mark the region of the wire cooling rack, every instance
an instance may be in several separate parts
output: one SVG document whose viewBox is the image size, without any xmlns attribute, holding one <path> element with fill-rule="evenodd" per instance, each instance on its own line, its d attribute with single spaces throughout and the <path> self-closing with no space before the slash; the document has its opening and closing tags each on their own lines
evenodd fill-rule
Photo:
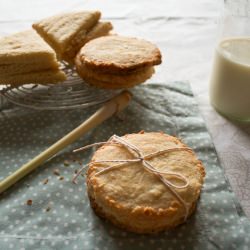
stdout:
<svg viewBox="0 0 250 250">
<path fill-rule="evenodd" d="M 4 97 L 9 101 L 17 105 L 29 108 L 40 110 L 62 110 L 80 108 L 86 108 L 95 105 L 100 104 L 110 99 L 122 91 L 120 90 L 111 90 L 101 89 L 90 86 L 83 81 L 76 73 L 75 69 L 63 63 L 62 68 L 67 76 L 67 80 L 63 82 L 55 84 L 48 84 L 44 85 L 38 84 L 29 84 L 18 86 L 5 85 L 5 86 L 0 92 L 0 94 Z"/>
</svg>

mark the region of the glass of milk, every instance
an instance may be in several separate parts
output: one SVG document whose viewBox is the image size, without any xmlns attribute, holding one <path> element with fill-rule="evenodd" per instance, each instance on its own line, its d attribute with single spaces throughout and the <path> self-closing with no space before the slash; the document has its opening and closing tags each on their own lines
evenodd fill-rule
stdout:
<svg viewBox="0 0 250 250">
<path fill-rule="evenodd" d="M 221 23 L 220 37 L 216 47 L 215 53 L 213 70 L 211 78 L 210 89 L 210 101 L 213 107 L 221 114 L 231 119 L 246 122 L 250 122 L 250 0 L 228 0 L 224 2 L 223 16 Z"/>
</svg>

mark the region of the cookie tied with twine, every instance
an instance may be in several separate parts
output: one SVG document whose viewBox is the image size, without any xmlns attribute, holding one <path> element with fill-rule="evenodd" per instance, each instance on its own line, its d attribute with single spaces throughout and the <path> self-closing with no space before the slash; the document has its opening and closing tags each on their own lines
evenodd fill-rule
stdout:
<svg viewBox="0 0 250 250">
<path fill-rule="evenodd" d="M 90 201 L 93 208 L 96 214 L 109 220 L 116 225 L 131 232 L 140 233 L 152 233 L 157 232 L 174 227 L 184 222 L 194 211 L 199 197 L 205 174 L 204 168 L 201 162 L 197 158 L 192 150 L 176 138 L 160 132 L 156 132 L 146 133 L 142 132 L 137 134 L 129 134 L 122 137 L 114 135 L 107 142 L 95 143 L 84 147 L 75 151 L 83 150 L 95 146 L 100 146 L 94 154 L 90 163 L 84 166 L 78 172 L 74 179 L 87 167 L 87 188 Z"/>
</svg>

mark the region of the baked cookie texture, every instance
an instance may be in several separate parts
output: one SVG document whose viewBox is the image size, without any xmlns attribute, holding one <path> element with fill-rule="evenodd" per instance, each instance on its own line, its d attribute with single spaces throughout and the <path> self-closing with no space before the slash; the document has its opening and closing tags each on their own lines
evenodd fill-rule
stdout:
<svg viewBox="0 0 250 250">
<path fill-rule="evenodd" d="M 31 29 L 0 38 L 0 65 L 12 65 L 20 63 L 25 64 L 40 63 L 45 64 L 49 64 L 50 66 L 57 67 L 58 63 L 56 60 L 56 56 L 54 52 L 47 43 L 44 42 L 36 32 Z"/>
<path fill-rule="evenodd" d="M 92 29 L 85 34 L 81 34 L 82 31 L 80 31 L 79 35 L 78 33 L 68 46 L 63 55 L 63 59 L 68 62 L 72 64 L 74 64 L 74 59 L 81 47 L 89 41 L 98 37 L 105 36 L 109 34 L 109 33 L 113 28 L 111 22 L 98 22 Z"/>
<path fill-rule="evenodd" d="M 88 43 L 81 49 L 80 54 L 81 58 L 87 66 L 91 67 L 94 69 L 102 69 L 105 71 L 119 72 L 121 71 L 128 70 L 126 72 L 132 69 L 138 68 L 144 66 L 151 66 L 156 65 L 161 63 L 161 54 L 159 50 L 156 46 L 149 42 L 144 40 L 131 37 L 117 36 L 109 36 L 107 37 L 102 37 L 94 40 Z"/>
<path fill-rule="evenodd" d="M 151 77 L 154 72 L 153 66 L 161 63 L 161 54 L 158 48 L 150 42 L 140 39 L 129 37 L 114 35 L 112 36 L 107 36 L 94 39 L 84 45 L 76 57 L 75 62 L 78 74 L 87 82 L 98 87 L 109 88 L 127 88 L 132 87 L 145 81 Z"/>
<path fill-rule="evenodd" d="M 89 40 L 103 35 L 107 35 L 112 28 L 111 22 L 98 22 L 102 14 L 98 11 L 81 11 L 79 12 L 65 13 L 50 17 L 33 24 L 32 26 L 51 47 L 56 51 L 58 59 L 67 61 L 72 64 L 74 58 L 76 54 L 83 45 Z"/>
<path fill-rule="evenodd" d="M 57 61 L 55 52 L 51 48 L 33 29 L 17 33 L 0 39 L 0 84 L 14 84 L 37 83 L 46 83 L 62 81 L 66 79 L 66 75 L 59 68 L 60 65 Z"/>
<path fill-rule="evenodd" d="M 141 162 L 127 163 L 121 167 L 113 168 L 98 175 L 99 171 L 117 164 L 113 162 L 105 163 L 95 163 L 96 161 L 119 160 L 134 159 L 135 155 L 125 147 L 114 142 L 101 146 L 94 154 L 91 160 L 87 174 L 87 189 L 90 202 L 96 214 L 107 219 L 116 225 L 131 232 L 140 233 L 153 233 L 172 228 L 182 223 L 194 212 L 201 190 L 205 175 L 205 170 L 203 164 L 197 158 L 194 152 L 190 149 L 178 139 L 160 132 L 153 132 L 149 133 L 129 134 L 121 138 L 136 146 L 145 155 L 161 150 L 179 147 L 186 147 L 188 150 L 183 150 L 167 152 L 147 159 L 157 170 L 174 172 L 183 175 L 188 181 L 188 185 L 184 188 L 174 188 L 174 190 L 181 198 L 185 203 L 188 209 L 186 210 L 184 205 L 160 179 L 157 175 L 150 172 L 144 168 Z M 184 181 L 171 175 L 163 174 L 164 177 L 173 184 L 178 185 L 182 185 Z"/>
<path fill-rule="evenodd" d="M 134 73 L 135 72 L 124 74 L 115 74 L 103 72 L 102 71 L 97 73 L 94 69 L 88 67 L 88 66 L 81 62 L 79 54 L 78 54 L 75 60 L 76 64 L 78 65 L 77 67 L 77 71 L 80 76 L 88 83 L 97 87 L 104 88 L 129 88 L 144 82 L 152 76 L 155 71 L 153 67 L 147 66 L 149 67 L 144 67 L 140 70 L 138 70 Z"/>
</svg>

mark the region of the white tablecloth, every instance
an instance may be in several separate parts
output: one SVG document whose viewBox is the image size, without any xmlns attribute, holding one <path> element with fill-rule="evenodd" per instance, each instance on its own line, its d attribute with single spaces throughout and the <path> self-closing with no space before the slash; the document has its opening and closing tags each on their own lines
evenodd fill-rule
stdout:
<svg viewBox="0 0 250 250">
<path fill-rule="evenodd" d="M 59 12 L 82 9 L 98 9 L 102 11 L 104 19 L 111 20 L 117 33 L 127 35 L 145 38 L 157 44 L 160 48 L 163 54 L 163 64 L 159 66 L 155 75 L 149 82 L 162 82 L 176 80 L 189 81 L 199 104 L 200 109 L 206 122 L 209 131 L 212 137 L 220 159 L 221 163 L 237 197 L 240 201 L 248 217 L 250 216 L 250 125 L 237 125 L 227 120 L 216 113 L 210 105 L 208 95 L 209 77 L 211 73 L 212 60 L 215 43 L 218 31 L 217 24 L 218 17 L 221 9 L 221 2 L 217 0 L 191 0 L 187 1 L 181 0 L 156 0 L 152 1 L 140 0 L 136 1 L 128 0 L 113 1 L 109 0 L 101 1 L 95 0 L 91 1 L 77 0 L 65 1 L 67 0 L 38 0 L 34 1 L 30 0 L 12 0 L 10 1 L 0 0 L 0 35 L 4 35 L 30 28 L 32 22 L 41 18 L 53 15 Z"/>
</svg>

